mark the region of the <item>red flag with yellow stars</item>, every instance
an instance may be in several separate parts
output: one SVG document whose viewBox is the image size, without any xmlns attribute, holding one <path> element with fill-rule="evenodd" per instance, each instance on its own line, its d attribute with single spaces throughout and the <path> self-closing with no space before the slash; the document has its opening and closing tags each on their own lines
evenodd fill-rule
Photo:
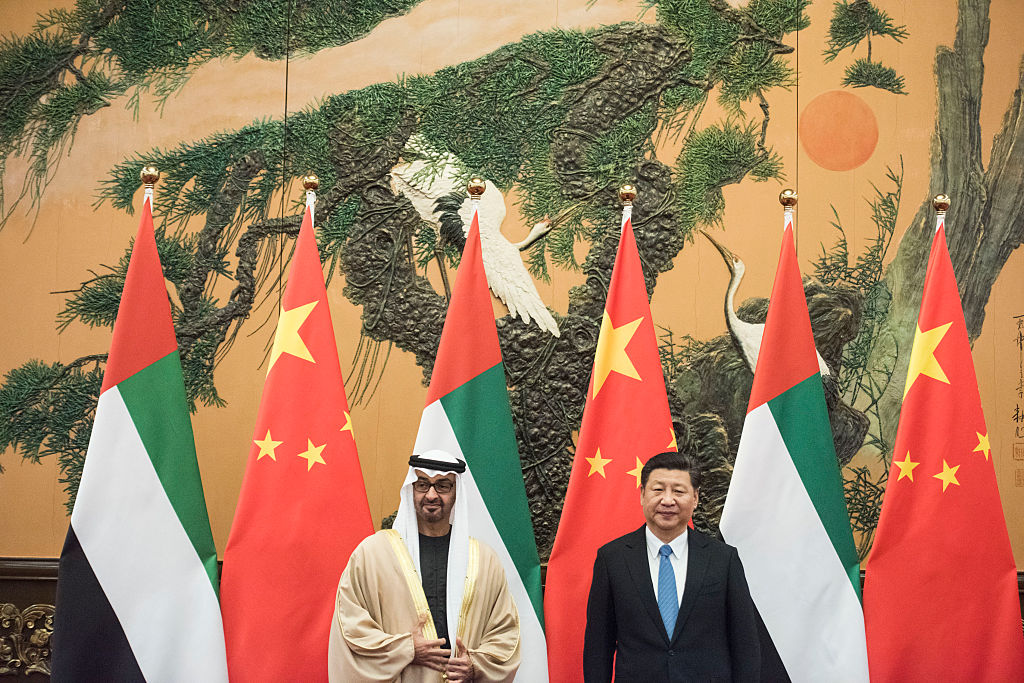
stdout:
<svg viewBox="0 0 1024 683">
<path fill-rule="evenodd" d="M 230 679 L 237 681 L 326 681 L 329 632 L 338 581 L 355 546 L 373 530 L 345 392 L 311 215 L 307 207 L 296 244 L 243 483 L 224 557 L 221 594 Z"/>
<path fill-rule="evenodd" d="M 1005 523 L 961 303 L 940 216 L 931 251 L 889 476 L 873 549 L 865 569 L 864 608 L 871 681 L 1024 681 L 1024 652 L 1016 570 Z"/>
<path fill-rule="evenodd" d="M 564 506 L 547 570 L 544 606 L 550 681 L 583 681 L 583 645 L 587 601 L 598 547 L 644 524 L 640 502 L 639 485 L 641 468 L 650 456 L 676 448 L 657 341 L 631 220 L 624 223 L 598 339 L 595 360 Z"/>
</svg>

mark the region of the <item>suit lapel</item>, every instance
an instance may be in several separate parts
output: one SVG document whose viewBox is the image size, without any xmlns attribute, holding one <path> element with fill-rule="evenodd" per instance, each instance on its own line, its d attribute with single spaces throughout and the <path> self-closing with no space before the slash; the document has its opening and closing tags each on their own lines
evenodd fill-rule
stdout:
<svg viewBox="0 0 1024 683">
<path fill-rule="evenodd" d="M 626 562 L 631 580 L 639 593 L 641 602 L 652 620 L 655 628 L 668 644 L 668 638 L 658 605 L 656 596 L 650 573 L 645 527 L 641 527 L 639 530 L 630 534 L 627 543 L 628 551 L 626 555 Z"/>
<path fill-rule="evenodd" d="M 700 586 L 702 585 L 709 561 L 709 555 L 706 549 L 708 542 L 707 537 L 693 529 L 689 530 L 687 570 L 683 596 L 677 618 L 672 641 L 678 638 L 684 624 L 696 601 Z"/>
</svg>

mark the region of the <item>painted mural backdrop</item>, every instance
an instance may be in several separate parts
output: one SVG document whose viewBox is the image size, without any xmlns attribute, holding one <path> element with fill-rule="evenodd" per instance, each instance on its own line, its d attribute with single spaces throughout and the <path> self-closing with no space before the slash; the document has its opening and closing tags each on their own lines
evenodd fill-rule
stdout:
<svg viewBox="0 0 1024 683">
<path fill-rule="evenodd" d="M 774 104 L 799 92 L 795 47 L 810 24 L 810 0 L 643 0 L 635 20 L 587 29 L 534 32 L 474 60 L 330 95 L 314 105 L 235 129 L 217 129 L 164 150 L 141 147 L 92 180 L 101 203 L 131 212 L 142 164 L 155 163 L 163 173 L 154 206 L 188 392 L 195 410 L 217 410 L 223 403 L 217 370 L 239 337 L 252 334 L 275 304 L 281 273 L 301 221 L 297 180 L 311 169 L 319 175 L 318 240 L 335 288 L 361 310 L 360 339 L 349 391 L 355 402 L 372 403 L 389 358 L 408 353 L 429 379 L 447 305 L 448 275 L 459 259 L 467 215 L 466 179 L 477 174 L 488 180 L 480 220 L 492 289 L 511 312 L 497 320 L 526 485 L 542 556 L 549 552 L 566 487 L 616 246 L 620 183 L 632 182 L 639 192 L 632 218 L 650 295 L 685 250 L 712 243 L 731 279 L 718 296 L 725 314 L 720 336 L 696 338 L 686 329 L 661 328 L 661 349 L 676 437 L 697 446 L 708 474 L 696 525 L 716 529 L 752 382 L 750 342 L 760 337 L 767 299 L 736 300 L 746 251 L 777 250 L 777 240 L 748 246 L 731 240 L 723 221 L 730 186 L 767 182 L 780 189 L 797 175 L 776 148 L 791 133 L 773 124 Z M 930 157 L 912 162 L 928 175 L 928 192 L 911 197 L 902 192 L 908 160 L 886 149 L 888 172 L 873 180 L 856 241 L 836 211 L 806 274 L 805 285 L 852 522 L 866 555 L 881 502 L 933 225 L 930 195 L 944 191 L 953 197 L 949 241 L 972 341 L 981 333 L 992 287 L 1024 234 L 1024 132 L 1019 69 L 1000 129 L 984 140 L 980 121 L 990 2 L 961 0 L 943 18 L 951 39 L 934 54 L 934 81 L 908 84 L 897 63 L 885 63 L 879 46 L 913 45 L 918 32 L 894 19 L 893 1 L 814 2 L 816 20 L 829 22 L 823 43 L 801 49 L 802 58 L 841 66 L 830 90 L 801 105 L 799 131 L 806 154 L 825 170 L 853 170 L 876 151 L 879 123 L 859 93 L 879 92 L 893 108 L 910 96 L 937 101 Z M 105 107 L 148 107 L 174 100 L 200 67 L 221 58 L 294 59 L 361 40 L 382 22 L 412 10 L 420 0 L 334 2 L 295 0 L 83 0 L 40 15 L 36 29 L 5 37 L 0 45 L 0 211 L 6 230 L 29 223 L 48 195 L 48 182 L 83 122 Z M 0 392 L 0 445 L 28 460 L 57 459 L 69 509 L 76 492 L 106 358 L 99 352 L 61 363 L 49 358 L 8 358 Z M 128 243 L 119 262 L 75 275 L 82 285 L 64 295 L 56 327 L 112 326 L 127 265 Z M 562 271 L 580 273 L 564 312 L 546 307 L 536 286 Z M 517 214 L 534 230 L 519 242 L 505 237 Z M 779 224 L 778 206 L 766 206 L 763 224 Z"/>
</svg>

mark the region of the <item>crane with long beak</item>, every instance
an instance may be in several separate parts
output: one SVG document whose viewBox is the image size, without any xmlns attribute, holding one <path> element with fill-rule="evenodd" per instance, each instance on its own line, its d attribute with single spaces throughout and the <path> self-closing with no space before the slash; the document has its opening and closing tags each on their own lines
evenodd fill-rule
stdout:
<svg viewBox="0 0 1024 683">
<path fill-rule="evenodd" d="M 728 331 L 733 342 L 740 352 L 751 372 L 755 371 L 765 327 L 764 323 L 750 323 L 739 318 L 735 311 L 735 296 L 745 272 L 745 263 L 730 250 L 716 240 L 707 231 L 699 230 L 711 243 L 721 255 L 731 275 L 724 302 L 724 308 Z M 823 376 L 830 376 L 831 372 L 825 360 L 816 349 L 816 354 L 820 371 Z"/>
</svg>

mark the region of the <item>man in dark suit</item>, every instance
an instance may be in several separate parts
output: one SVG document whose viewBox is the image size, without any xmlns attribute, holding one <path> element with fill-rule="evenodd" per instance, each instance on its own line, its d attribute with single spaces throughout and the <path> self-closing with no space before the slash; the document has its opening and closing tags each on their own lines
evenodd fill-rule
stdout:
<svg viewBox="0 0 1024 683">
<path fill-rule="evenodd" d="M 651 683 L 693 681 L 753 681 L 759 678 L 760 652 L 756 613 L 736 549 L 687 527 L 698 501 L 701 474 L 694 459 L 682 453 L 665 453 L 652 457 L 641 470 L 641 500 L 646 525 L 609 543 L 598 549 L 588 603 L 584 650 L 584 678 L 587 683 L 611 681 L 613 664 L 617 683 Z"/>
</svg>

